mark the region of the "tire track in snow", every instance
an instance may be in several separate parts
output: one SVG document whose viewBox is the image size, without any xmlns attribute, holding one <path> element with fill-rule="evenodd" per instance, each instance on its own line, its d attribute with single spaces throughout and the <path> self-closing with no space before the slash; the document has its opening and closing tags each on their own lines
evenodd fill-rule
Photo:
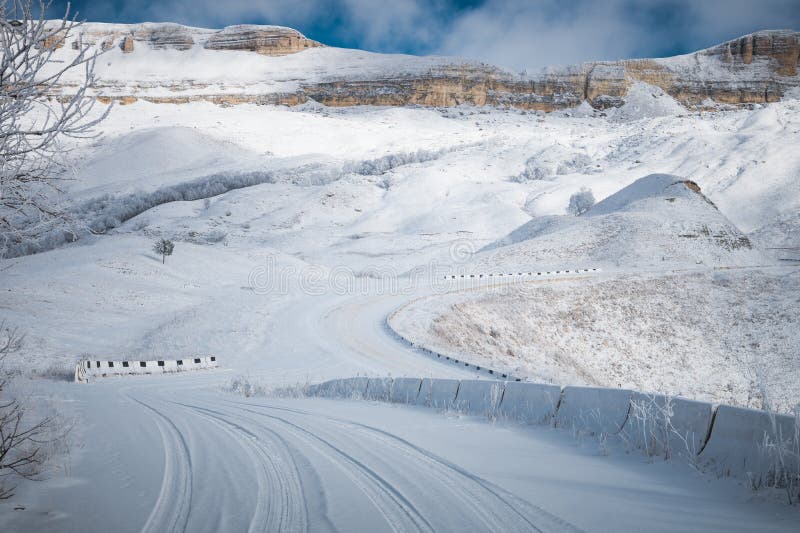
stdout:
<svg viewBox="0 0 800 533">
<path fill-rule="evenodd" d="M 143 533 L 182 532 L 186 531 L 192 500 L 192 465 L 188 447 L 182 434 L 172 420 L 162 412 L 144 402 L 125 394 L 132 400 L 155 414 L 156 423 L 160 432 L 165 456 L 164 471 L 161 488 L 154 507 L 141 530 Z"/>
<path fill-rule="evenodd" d="M 250 413 L 274 421 L 290 431 L 298 438 L 339 468 L 372 503 L 393 531 L 436 531 L 432 525 L 406 496 L 377 472 L 340 447 L 333 444 L 336 439 L 325 438 L 314 431 L 303 427 L 283 418 L 256 412 Z M 239 413 L 224 413 L 208 409 L 220 416 L 236 416 L 250 423 L 257 423 L 253 420 L 240 414 L 249 410 L 238 408 Z M 196 409 L 206 409 L 198 406 L 192 406 Z"/>
<path fill-rule="evenodd" d="M 511 530 L 516 531 L 561 531 L 580 532 L 581 530 L 567 521 L 548 512 L 483 479 L 444 459 L 397 436 L 377 428 L 359 423 L 291 408 L 248 404 L 240 402 L 226 402 L 240 406 L 242 410 L 261 416 L 273 418 L 271 415 L 243 407 L 255 407 L 286 412 L 323 420 L 343 430 L 343 434 L 353 438 L 354 431 L 361 437 L 365 437 L 379 445 L 376 449 L 392 449 L 407 459 L 410 464 L 418 465 L 423 464 L 426 468 L 416 470 L 427 475 L 433 475 L 454 498 L 463 504 L 459 512 L 474 515 L 476 522 L 480 521 L 486 530 L 493 531 Z M 332 440 L 342 437 L 335 435 Z"/>
<path fill-rule="evenodd" d="M 178 403 L 181 406 L 210 421 L 231 436 L 247 450 L 257 467 L 258 485 L 257 505 L 250 522 L 248 532 L 265 531 L 307 531 L 309 522 L 307 508 L 299 470 L 294 460 L 289 444 L 274 431 L 264 428 L 269 435 L 269 442 L 244 426 L 231 421 L 218 412 L 202 407 Z"/>
</svg>

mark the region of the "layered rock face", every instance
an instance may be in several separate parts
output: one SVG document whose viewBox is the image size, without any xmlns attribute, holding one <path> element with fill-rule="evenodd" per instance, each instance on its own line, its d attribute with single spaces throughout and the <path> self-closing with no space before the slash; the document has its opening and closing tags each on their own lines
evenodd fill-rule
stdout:
<svg viewBox="0 0 800 533">
<path fill-rule="evenodd" d="M 265 27 L 241 25 L 226 28 L 219 32 L 212 34 L 205 43 L 205 48 L 211 50 L 236 50 L 253 51 L 263 55 L 278 56 L 296 53 L 311 48 L 323 46 L 319 43 L 308 39 L 299 32 L 290 28 L 276 27 Z"/>
<path fill-rule="evenodd" d="M 292 29 L 272 26 L 233 26 L 220 30 L 189 28 L 176 24 L 146 24 L 132 25 L 86 24 L 72 44 L 73 49 L 86 44 L 113 51 L 115 47 L 135 58 L 140 47 L 152 50 L 203 51 L 185 56 L 190 68 L 167 72 L 161 79 L 130 79 L 125 68 L 115 72 L 113 56 L 108 62 L 109 70 L 99 73 L 98 93 L 104 98 L 130 102 L 140 98 L 150 101 L 175 103 L 202 100 L 223 104 L 251 103 L 296 105 L 312 99 L 328 106 L 378 105 L 383 106 L 454 106 L 462 104 L 505 106 L 544 111 L 571 108 L 585 101 L 598 110 L 622 104 L 632 83 L 642 82 L 657 86 L 688 107 L 711 107 L 721 104 L 739 105 L 777 101 L 790 89 L 799 86 L 798 61 L 800 54 L 800 33 L 788 30 L 762 31 L 688 55 L 670 58 L 601 62 L 547 69 L 525 77 L 485 64 L 459 59 L 384 55 L 327 48 Z M 261 63 L 243 55 L 240 60 L 253 67 L 244 79 L 235 59 L 213 62 L 219 51 L 270 56 Z M 157 60 L 151 53 L 148 62 Z"/>
<path fill-rule="evenodd" d="M 195 41 L 192 29 L 176 24 L 155 24 L 146 23 L 133 25 L 99 24 L 88 24 L 79 28 L 75 39 L 72 43 L 73 50 L 83 46 L 98 46 L 106 51 L 116 45 L 130 54 L 135 48 L 135 43 L 142 43 L 155 50 L 165 49 L 188 50 L 194 46 Z"/>
<path fill-rule="evenodd" d="M 323 46 L 319 43 L 308 39 L 296 30 L 275 26 L 260 26 L 242 25 L 228 27 L 222 30 L 209 30 L 197 28 L 191 28 L 176 24 L 160 23 L 145 23 L 133 25 L 99 24 L 86 24 L 77 31 L 78 37 L 73 43 L 73 49 L 83 45 L 98 45 L 105 50 L 117 45 L 127 53 L 133 52 L 136 43 L 145 44 L 153 49 L 172 49 L 184 51 L 192 48 L 197 44 L 209 50 L 232 50 L 256 52 L 263 55 L 278 56 L 292 54 L 310 48 Z"/>
</svg>

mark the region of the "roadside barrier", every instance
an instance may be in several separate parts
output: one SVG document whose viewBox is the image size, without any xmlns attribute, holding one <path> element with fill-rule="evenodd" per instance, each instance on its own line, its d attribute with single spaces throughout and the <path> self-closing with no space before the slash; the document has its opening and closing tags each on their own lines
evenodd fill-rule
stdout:
<svg viewBox="0 0 800 533">
<path fill-rule="evenodd" d="M 529 424 L 552 425 L 561 395 L 561 387 L 557 385 L 542 384 L 526 382 L 515 382 L 506 382 L 501 403 L 498 408 L 498 415 L 513 420 Z"/>
<path fill-rule="evenodd" d="M 468 362 L 456 357 L 440 353 L 418 344 L 408 339 L 398 332 L 392 327 L 390 322 L 392 318 L 400 309 L 398 309 L 387 317 L 385 324 L 389 332 L 393 334 L 398 339 L 420 353 L 444 363 L 450 363 L 466 369 L 487 375 L 498 380 L 521 381 L 521 378 L 513 376 L 513 375 L 483 366 Z"/>
<path fill-rule="evenodd" d="M 457 395 L 455 401 L 455 405 L 457 410 L 470 414 L 486 415 L 492 417 L 495 413 L 503 398 L 503 392 L 506 386 L 502 382 L 486 380 L 462 380 L 457 389 Z"/>
<path fill-rule="evenodd" d="M 800 474 L 800 432 L 795 417 L 756 410 L 724 405 L 719 405 L 713 419 L 710 436 L 699 456 L 700 462 L 720 475 L 742 477 L 746 476 L 757 486 L 762 483 L 772 483 L 788 472 L 792 472 L 796 475 Z"/>
<path fill-rule="evenodd" d="M 396 378 L 393 382 L 390 397 L 390 401 L 394 403 L 399 403 L 412 404 L 416 403 L 417 397 L 419 394 L 422 380 L 418 378 Z"/>
<path fill-rule="evenodd" d="M 710 403 L 660 395 L 651 395 L 635 391 L 631 398 L 631 408 L 625 425 L 622 432 L 633 446 L 644 451 L 651 456 L 675 456 L 694 457 L 700 452 L 708 436 L 715 407 Z"/>
<path fill-rule="evenodd" d="M 108 360 L 104 361 L 98 360 L 85 360 L 76 364 L 75 373 L 75 381 L 86 383 L 92 379 L 115 376 L 161 374 L 166 373 L 174 373 L 219 367 L 215 356 L 199 356 L 173 360 Z"/>
<path fill-rule="evenodd" d="M 453 408 L 460 384 L 460 381 L 455 379 L 430 379 L 430 391 L 429 406 L 434 408 L 447 409 Z"/>
<path fill-rule="evenodd" d="M 610 435 L 619 433 L 625 424 L 629 410 L 632 391 L 625 389 L 568 386 L 563 389 L 556 415 L 556 427 L 578 430 L 592 434 L 603 434 Z"/>
<path fill-rule="evenodd" d="M 795 417 L 724 405 L 714 406 L 710 403 L 620 389 L 552 385 L 513 381 L 402 378 L 388 379 L 359 377 L 329 381 L 308 387 L 307 395 L 359 399 L 363 398 L 462 411 L 466 414 L 496 416 L 529 424 L 551 425 L 581 433 L 615 435 L 649 455 L 660 455 L 668 458 L 683 457 L 708 468 L 719 475 L 746 479 L 755 486 L 777 486 L 800 475 L 800 428 Z"/>
<path fill-rule="evenodd" d="M 389 401 L 391 391 L 393 382 L 392 378 L 369 378 L 368 381 L 365 395 L 366 399 L 381 401 Z"/>
<path fill-rule="evenodd" d="M 597 268 L 585 269 L 557 270 L 547 271 L 538 271 L 502 273 L 453 274 L 445 275 L 443 279 L 450 280 L 473 279 L 503 278 L 526 277 L 537 277 L 559 275 L 588 273 L 601 271 Z"/>
<path fill-rule="evenodd" d="M 434 408 L 447 409 L 453 407 L 459 386 L 459 380 L 453 379 L 440 379 L 424 378 L 421 383 L 420 389 L 415 404 Z"/>
<path fill-rule="evenodd" d="M 338 398 L 361 399 L 365 398 L 368 382 L 368 378 L 364 377 L 353 377 L 328 381 L 311 387 L 309 393 L 312 395 L 331 398 Z"/>
</svg>

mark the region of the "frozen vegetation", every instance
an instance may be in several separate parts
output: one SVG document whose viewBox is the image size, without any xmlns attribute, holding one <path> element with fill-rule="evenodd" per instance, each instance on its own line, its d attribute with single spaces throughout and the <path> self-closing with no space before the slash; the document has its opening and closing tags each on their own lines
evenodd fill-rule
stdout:
<svg viewBox="0 0 800 533">
<path fill-rule="evenodd" d="M 800 277 L 795 270 L 722 270 L 711 272 L 692 272 L 663 275 L 626 275 L 592 281 L 532 282 L 421 300 L 401 310 L 391 321 L 399 332 L 437 351 L 539 381 L 568 384 L 620 387 L 756 408 L 770 405 L 789 413 L 800 401 L 797 346 L 800 342 L 800 319 L 796 311 L 800 305 Z"/>
</svg>

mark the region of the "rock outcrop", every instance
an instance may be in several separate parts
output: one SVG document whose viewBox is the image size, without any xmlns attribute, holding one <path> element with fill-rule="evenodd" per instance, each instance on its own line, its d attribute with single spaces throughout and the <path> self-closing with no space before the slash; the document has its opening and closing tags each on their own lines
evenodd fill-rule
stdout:
<svg viewBox="0 0 800 533">
<path fill-rule="evenodd" d="M 211 35 L 205 43 L 205 48 L 211 50 L 234 50 L 253 51 L 263 55 L 278 56 L 293 54 L 311 48 L 322 46 L 321 43 L 308 39 L 298 31 L 288 28 L 273 26 L 262 26 L 241 25 L 228 27 Z"/>
<path fill-rule="evenodd" d="M 139 48 L 203 52 L 185 56 L 188 67 L 167 79 L 148 76 L 146 80 L 130 79 L 125 67 L 115 72 L 113 56 L 99 76 L 98 93 L 106 99 L 133 101 L 137 99 L 174 103 L 201 100 L 227 104 L 246 103 L 297 105 L 311 99 L 329 106 L 377 105 L 382 106 L 453 106 L 462 104 L 504 106 L 543 111 L 572 108 L 586 101 L 597 110 L 623 105 L 630 86 L 637 81 L 657 86 L 687 107 L 708 107 L 772 102 L 780 99 L 789 89 L 800 86 L 797 61 L 800 56 L 800 33 L 788 30 L 762 31 L 691 54 L 669 58 L 613 61 L 546 69 L 533 75 L 518 75 L 489 65 L 461 59 L 384 55 L 328 48 L 292 29 L 273 26 L 238 25 L 215 31 L 170 24 L 147 23 L 134 25 L 86 24 L 73 41 L 73 49 L 85 44 L 110 51 L 114 46 L 135 57 Z M 218 51 L 253 53 L 266 56 L 263 65 L 243 56 L 259 75 L 237 80 L 243 73 L 235 61 L 215 62 L 213 70 L 203 65 Z M 310 53 L 300 62 L 269 63 L 303 52 Z"/>
</svg>

